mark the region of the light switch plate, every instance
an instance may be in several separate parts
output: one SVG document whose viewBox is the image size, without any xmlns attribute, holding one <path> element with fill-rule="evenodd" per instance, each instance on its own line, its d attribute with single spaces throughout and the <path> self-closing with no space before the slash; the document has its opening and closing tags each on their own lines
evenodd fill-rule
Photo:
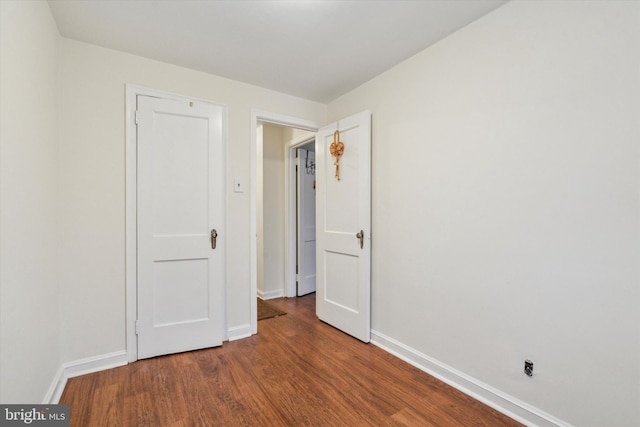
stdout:
<svg viewBox="0 0 640 427">
<path fill-rule="evenodd" d="M 244 185 L 240 178 L 236 178 L 238 177 L 234 178 L 234 192 L 239 193 L 245 192 L 244 191 Z"/>
</svg>

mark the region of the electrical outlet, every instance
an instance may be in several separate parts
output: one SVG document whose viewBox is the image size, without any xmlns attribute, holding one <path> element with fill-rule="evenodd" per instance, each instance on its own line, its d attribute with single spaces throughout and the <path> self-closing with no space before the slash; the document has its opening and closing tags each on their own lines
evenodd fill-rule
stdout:
<svg viewBox="0 0 640 427">
<path fill-rule="evenodd" d="M 534 365 L 532 361 L 527 359 L 527 360 L 524 361 L 524 372 L 527 376 L 532 377 L 533 375 L 533 369 Z"/>
</svg>

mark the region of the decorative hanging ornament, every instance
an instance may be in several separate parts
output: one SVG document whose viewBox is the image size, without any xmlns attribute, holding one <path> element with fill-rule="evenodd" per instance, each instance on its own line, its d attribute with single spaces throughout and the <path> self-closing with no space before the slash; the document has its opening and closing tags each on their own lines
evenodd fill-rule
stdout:
<svg viewBox="0 0 640 427">
<path fill-rule="evenodd" d="M 334 164 L 336 167 L 335 177 L 338 181 L 340 180 L 339 165 L 340 157 L 343 155 L 345 147 L 344 148 L 344 143 L 340 141 L 340 133 L 337 129 L 334 133 L 334 140 L 330 146 L 330 154 L 336 158 Z"/>
</svg>

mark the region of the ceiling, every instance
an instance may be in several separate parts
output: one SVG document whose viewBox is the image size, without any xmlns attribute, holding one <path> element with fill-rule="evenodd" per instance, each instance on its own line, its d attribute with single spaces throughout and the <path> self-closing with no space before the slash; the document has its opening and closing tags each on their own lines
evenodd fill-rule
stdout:
<svg viewBox="0 0 640 427">
<path fill-rule="evenodd" d="M 505 3 L 504 0 L 236 0 L 48 0 L 61 36 L 225 77 L 315 101 L 326 103 L 351 90 Z"/>
</svg>

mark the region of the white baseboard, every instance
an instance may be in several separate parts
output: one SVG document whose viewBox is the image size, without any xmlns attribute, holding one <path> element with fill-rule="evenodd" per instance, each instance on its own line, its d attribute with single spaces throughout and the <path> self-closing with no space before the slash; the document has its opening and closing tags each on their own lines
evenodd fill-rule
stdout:
<svg viewBox="0 0 640 427">
<path fill-rule="evenodd" d="M 285 290 L 281 289 L 280 290 L 268 291 L 265 292 L 261 290 L 257 290 L 257 296 L 263 300 L 267 300 L 277 298 L 284 297 L 284 291 Z"/>
<path fill-rule="evenodd" d="M 126 365 L 128 362 L 128 356 L 125 350 L 114 352 L 65 363 L 61 366 L 55 376 L 42 404 L 56 404 L 58 403 L 68 379 L 78 376 L 91 373 Z"/>
<path fill-rule="evenodd" d="M 371 343 L 396 356 L 410 364 L 468 395 L 519 422 L 529 426 L 562 427 L 572 427 L 571 425 L 548 414 L 518 399 L 488 385 L 445 364 L 387 336 L 371 329 Z"/>
<path fill-rule="evenodd" d="M 241 325 L 236 327 L 229 328 L 227 334 L 228 340 L 231 341 L 249 337 L 251 336 L 251 328 L 250 324 Z"/>
<path fill-rule="evenodd" d="M 43 400 L 42 404 L 57 404 L 64 390 L 67 380 L 74 377 L 104 370 L 126 365 L 128 362 L 128 353 L 124 350 L 65 363 L 61 365 L 53 379 L 51 384 Z M 228 329 L 228 337 L 230 341 L 241 339 L 251 336 L 251 329 L 249 324 Z"/>
<path fill-rule="evenodd" d="M 66 377 L 63 381 L 64 373 L 64 367 L 60 366 L 50 385 L 50 386 L 41 404 L 57 404 L 63 391 L 66 384 Z"/>
</svg>

